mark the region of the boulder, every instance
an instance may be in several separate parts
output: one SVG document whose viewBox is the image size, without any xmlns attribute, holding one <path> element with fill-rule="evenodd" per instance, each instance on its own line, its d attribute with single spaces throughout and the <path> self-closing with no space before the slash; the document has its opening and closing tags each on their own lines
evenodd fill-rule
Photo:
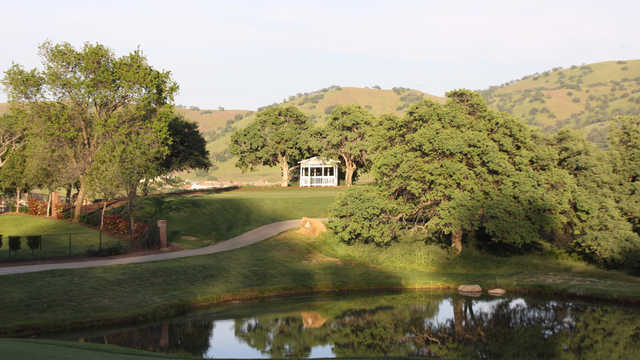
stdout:
<svg viewBox="0 0 640 360">
<path fill-rule="evenodd" d="M 298 233 L 310 236 L 316 236 L 322 233 L 327 231 L 326 227 L 323 222 L 317 219 L 312 219 L 304 217 L 301 221 L 301 225 L 299 230 L 297 231 Z"/>
<path fill-rule="evenodd" d="M 494 288 L 494 289 L 487 290 L 489 294 L 495 296 L 502 296 L 506 294 L 506 291 L 503 289 L 498 288 Z"/>
<path fill-rule="evenodd" d="M 461 285 L 458 287 L 458 291 L 468 293 L 475 293 L 482 292 L 482 288 L 478 285 L 476 284 L 472 284 L 474 285 Z"/>
</svg>

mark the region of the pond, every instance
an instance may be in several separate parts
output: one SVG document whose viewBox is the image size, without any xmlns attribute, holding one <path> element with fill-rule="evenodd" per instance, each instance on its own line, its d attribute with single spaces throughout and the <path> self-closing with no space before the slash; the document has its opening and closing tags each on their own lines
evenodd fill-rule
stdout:
<svg viewBox="0 0 640 360">
<path fill-rule="evenodd" d="M 311 358 L 326 357 L 399 356 L 526 359 L 556 358 L 569 359 L 634 359 L 640 354 L 640 308 L 571 299 L 553 299 L 535 296 L 469 297 L 447 292 L 404 292 L 395 293 L 285 298 L 221 306 L 180 317 L 134 327 L 102 329 L 60 335 L 59 339 L 111 344 L 157 352 L 212 358 L 277 358 L 288 357 Z"/>
</svg>

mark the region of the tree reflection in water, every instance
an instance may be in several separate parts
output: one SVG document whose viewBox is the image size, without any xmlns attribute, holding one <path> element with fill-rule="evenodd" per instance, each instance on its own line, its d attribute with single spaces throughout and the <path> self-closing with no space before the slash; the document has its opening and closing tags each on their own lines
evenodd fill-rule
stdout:
<svg viewBox="0 0 640 360">
<path fill-rule="evenodd" d="M 414 356 L 478 358 L 482 359 L 507 358 L 533 359 L 544 358 L 585 359 L 633 359 L 640 353 L 640 309 L 576 301 L 553 301 L 535 298 L 473 298 L 454 295 L 409 293 L 401 294 L 345 298 L 332 300 L 292 302 L 284 311 L 257 305 L 253 315 L 249 309 L 235 318 L 232 329 L 218 329 L 218 331 L 232 331 L 238 346 L 248 346 L 269 357 L 283 358 L 288 357 L 305 358 L 311 355 L 314 347 L 329 346 L 336 357 L 363 356 Z M 84 338 L 88 341 L 112 344 L 168 353 L 183 353 L 201 356 L 216 353 L 216 339 L 214 335 L 215 318 L 221 318 L 222 314 L 216 313 L 214 318 L 206 314 L 140 328 L 114 332 Z"/>
</svg>

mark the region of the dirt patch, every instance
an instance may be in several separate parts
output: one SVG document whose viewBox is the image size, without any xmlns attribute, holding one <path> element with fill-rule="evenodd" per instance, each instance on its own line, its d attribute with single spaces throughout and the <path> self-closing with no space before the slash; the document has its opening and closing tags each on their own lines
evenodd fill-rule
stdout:
<svg viewBox="0 0 640 360">
<path fill-rule="evenodd" d="M 333 263 L 337 265 L 343 265 L 343 262 L 339 259 L 327 256 L 319 252 L 313 252 L 310 254 L 301 262 L 303 263 L 317 265 L 315 264 Z"/>
<path fill-rule="evenodd" d="M 195 241 L 198 240 L 198 237 L 193 236 L 183 235 L 182 237 L 181 235 L 181 240 L 191 241 Z"/>
</svg>

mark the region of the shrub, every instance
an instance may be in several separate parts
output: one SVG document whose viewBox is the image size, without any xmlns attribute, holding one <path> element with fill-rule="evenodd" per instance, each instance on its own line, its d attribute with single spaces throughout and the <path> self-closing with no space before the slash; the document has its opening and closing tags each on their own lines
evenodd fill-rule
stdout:
<svg viewBox="0 0 640 360">
<path fill-rule="evenodd" d="M 351 244 L 357 243 L 374 244 L 380 246 L 389 245 L 397 239 L 399 230 L 398 222 L 391 219 L 389 205 L 379 193 L 369 188 L 351 188 L 340 196 L 330 210 L 330 218 L 328 227 L 335 232 L 337 238 L 344 243 Z"/>
<path fill-rule="evenodd" d="M 41 216 L 46 215 L 47 205 L 48 204 L 44 201 L 36 198 L 29 198 L 28 200 L 28 204 L 29 214 L 32 215 Z"/>
<path fill-rule="evenodd" d="M 9 236 L 8 239 L 9 247 L 10 251 L 17 251 L 21 249 L 21 245 L 20 236 Z"/>
<path fill-rule="evenodd" d="M 31 235 L 26 237 L 27 240 L 27 244 L 33 253 L 35 250 L 40 248 L 42 241 L 42 235 Z"/>
</svg>

